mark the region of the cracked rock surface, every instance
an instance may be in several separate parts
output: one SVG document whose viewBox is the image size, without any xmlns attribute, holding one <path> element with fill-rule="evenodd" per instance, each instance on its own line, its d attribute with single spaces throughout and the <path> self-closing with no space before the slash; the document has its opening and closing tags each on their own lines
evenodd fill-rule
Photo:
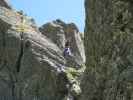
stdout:
<svg viewBox="0 0 133 100">
<path fill-rule="evenodd" d="M 66 24 L 60 20 L 56 20 L 50 23 L 44 25 L 38 29 L 33 20 L 28 17 L 21 14 L 21 12 L 17 12 L 4 6 L 4 7 L 0 5 L 0 96 L 4 96 L 14 100 L 27 100 L 32 100 L 36 98 L 39 100 L 77 100 L 78 96 L 80 96 L 81 92 L 80 83 L 81 76 L 85 69 L 85 59 L 83 42 L 81 39 L 80 34 L 77 28 L 74 23 Z M 64 44 L 68 38 L 72 42 L 71 46 L 73 57 L 69 58 L 73 60 L 71 63 L 68 63 L 68 59 L 64 58 L 63 54 Z M 22 20 L 23 17 L 24 23 Z"/>
</svg>

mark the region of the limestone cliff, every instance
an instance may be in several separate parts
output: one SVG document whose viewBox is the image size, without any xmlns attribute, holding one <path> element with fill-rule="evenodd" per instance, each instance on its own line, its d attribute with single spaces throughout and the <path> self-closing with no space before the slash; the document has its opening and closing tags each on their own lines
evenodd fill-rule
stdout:
<svg viewBox="0 0 133 100">
<path fill-rule="evenodd" d="M 77 99 L 81 92 L 80 83 L 81 75 L 85 69 L 84 64 L 85 60 L 83 43 L 77 28 L 74 24 L 65 24 L 64 22 L 57 20 L 43 26 L 39 30 L 32 19 L 26 16 L 24 16 L 22 12 L 17 12 L 13 10 L 6 7 L 0 6 L 0 96 L 4 96 L 10 99 L 15 100 L 31 100 L 35 99 L 40 100 L 72 100 Z M 62 42 L 66 40 L 70 38 L 73 57 L 73 62 L 71 62 L 71 67 L 68 61 L 69 59 L 64 58 L 63 54 L 64 42 Z M 83 48 L 79 48 L 80 45 Z"/>
<path fill-rule="evenodd" d="M 83 92 L 81 100 L 133 100 L 133 47 L 133 4 L 132 0 L 85 0 L 86 17 L 85 38 L 85 48 L 87 60 L 86 61 L 87 70 L 86 70 L 83 81 L 82 82 Z"/>
</svg>

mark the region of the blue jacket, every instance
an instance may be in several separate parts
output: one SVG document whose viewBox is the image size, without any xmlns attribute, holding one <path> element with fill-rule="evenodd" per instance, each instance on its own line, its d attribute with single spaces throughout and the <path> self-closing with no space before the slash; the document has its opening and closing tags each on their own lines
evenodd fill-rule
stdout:
<svg viewBox="0 0 133 100">
<path fill-rule="evenodd" d="M 70 48 L 65 48 L 63 53 L 65 57 L 66 56 L 68 55 L 71 56 L 71 52 Z"/>
</svg>

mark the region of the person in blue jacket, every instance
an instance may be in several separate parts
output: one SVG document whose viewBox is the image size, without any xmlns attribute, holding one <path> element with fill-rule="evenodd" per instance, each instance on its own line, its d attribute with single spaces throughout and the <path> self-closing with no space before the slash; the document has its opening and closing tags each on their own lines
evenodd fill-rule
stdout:
<svg viewBox="0 0 133 100">
<path fill-rule="evenodd" d="M 67 56 L 71 56 L 72 54 L 70 48 L 70 44 L 68 40 L 65 44 L 64 52 L 63 53 L 65 57 Z"/>
</svg>

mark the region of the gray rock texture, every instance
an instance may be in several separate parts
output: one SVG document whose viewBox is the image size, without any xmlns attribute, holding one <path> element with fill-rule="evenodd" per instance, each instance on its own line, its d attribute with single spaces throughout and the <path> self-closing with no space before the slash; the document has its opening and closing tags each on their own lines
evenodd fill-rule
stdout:
<svg viewBox="0 0 133 100">
<path fill-rule="evenodd" d="M 83 92 L 81 99 L 82 100 L 133 100 L 133 4 L 132 0 L 85 0 L 86 17 L 85 38 L 86 63 L 87 69 L 86 71 L 82 82 Z"/>
<path fill-rule="evenodd" d="M 10 5 L 8 0 L 0 0 L 0 6 L 7 7 L 5 8 L 11 9 L 12 8 L 11 5 Z"/>
<path fill-rule="evenodd" d="M 36 100 L 34 99 L 41 100 L 73 100 L 77 98 L 81 94 L 80 83 L 81 76 L 85 69 L 84 64 L 85 60 L 83 43 L 79 34 L 78 30 L 74 24 L 65 24 L 64 22 L 57 20 L 51 23 L 45 25 L 40 28 L 41 32 L 40 33 L 38 29 L 33 20 L 26 16 L 25 16 L 20 12 L 18 13 L 11 9 L 7 9 L 6 7 L 0 6 L 0 97 L 6 96 L 4 97 L 14 100 Z M 75 60 L 78 60 L 80 66 L 77 70 L 76 66 L 68 66 L 68 59 L 64 58 L 63 54 L 64 42 L 62 42 L 69 38 L 70 38 L 72 44 L 71 44 L 74 62 L 78 62 Z M 67 27 L 69 29 L 66 34 Z"/>
<path fill-rule="evenodd" d="M 41 27 L 40 28 L 41 33 L 48 37 L 49 38 L 63 51 L 63 50 L 65 47 L 65 42 L 68 41 L 70 42 L 71 51 L 72 51 L 74 58 L 75 56 L 74 60 L 75 58 L 80 64 L 85 63 L 85 56 L 83 42 L 81 39 L 81 37 L 79 31 L 77 27 L 74 23 L 66 24 L 62 21 L 59 19 L 56 20 L 50 23 L 45 24 Z"/>
</svg>

